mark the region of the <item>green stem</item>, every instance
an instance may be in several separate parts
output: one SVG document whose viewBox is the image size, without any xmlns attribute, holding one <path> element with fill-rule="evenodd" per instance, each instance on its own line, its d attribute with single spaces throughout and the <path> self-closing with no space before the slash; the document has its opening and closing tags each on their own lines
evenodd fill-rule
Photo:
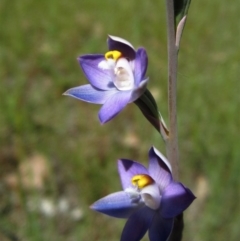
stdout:
<svg viewBox="0 0 240 241">
<path fill-rule="evenodd" d="M 174 11 L 174 0 L 166 0 L 167 12 L 167 21 L 168 55 L 168 98 L 169 120 L 169 137 L 166 143 L 167 152 L 167 156 L 170 163 L 171 163 L 173 176 L 176 181 L 178 178 L 178 145 L 177 122 L 177 105 L 176 101 L 177 91 L 177 58 L 178 50 L 176 46 L 175 20 Z"/>
</svg>

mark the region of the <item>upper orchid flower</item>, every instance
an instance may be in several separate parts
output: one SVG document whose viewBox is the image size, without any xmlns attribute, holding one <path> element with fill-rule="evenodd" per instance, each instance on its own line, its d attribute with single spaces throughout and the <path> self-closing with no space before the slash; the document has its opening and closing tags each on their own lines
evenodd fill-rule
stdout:
<svg viewBox="0 0 240 241">
<path fill-rule="evenodd" d="M 78 58 L 81 67 L 90 84 L 85 85 L 69 89 L 63 94 L 88 102 L 98 104 L 103 104 L 103 105 L 99 112 L 99 118 L 101 123 L 104 123 L 110 120 L 115 116 L 129 103 L 133 102 L 141 96 L 145 90 L 148 80 L 145 76 L 148 61 L 146 52 L 144 48 L 140 48 L 136 51 L 129 42 L 121 38 L 113 36 L 108 36 L 108 46 L 109 50 L 105 55 L 101 54 L 92 54 L 84 55 Z"/>
<path fill-rule="evenodd" d="M 139 241 L 145 234 L 148 231 L 150 241 L 166 241 L 171 233 L 175 217 L 183 212 L 192 202 L 195 198 L 191 191 L 180 183 L 174 181 L 172 177 L 170 164 L 164 156 L 153 147 L 149 150 L 149 165 L 148 169 L 139 163 L 131 160 L 122 159 L 118 161 L 118 169 L 123 189 L 123 190 L 109 195 L 99 200 L 90 207 L 95 210 L 114 217 L 123 218 L 128 218 L 122 233 L 121 241 Z"/>
</svg>

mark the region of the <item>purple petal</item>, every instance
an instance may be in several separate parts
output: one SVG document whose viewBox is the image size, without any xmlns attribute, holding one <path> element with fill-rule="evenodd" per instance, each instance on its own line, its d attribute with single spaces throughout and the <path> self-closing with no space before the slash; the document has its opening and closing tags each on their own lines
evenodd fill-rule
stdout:
<svg viewBox="0 0 240 241">
<path fill-rule="evenodd" d="M 191 191 L 187 188 L 183 186 L 183 184 L 176 182 L 172 182 L 164 191 L 162 195 L 162 199 L 160 209 L 161 215 L 166 218 L 172 218 L 183 212 L 193 201 L 196 198 Z"/>
<path fill-rule="evenodd" d="M 166 241 L 171 233 L 173 226 L 174 219 L 165 219 L 160 216 L 161 215 L 156 214 L 154 217 L 148 233 L 150 241 Z"/>
<path fill-rule="evenodd" d="M 127 105 L 130 99 L 131 95 L 131 91 L 118 91 L 107 100 L 102 107 L 99 112 L 99 119 L 101 123 L 105 123 L 112 119 L 114 117 Z"/>
<path fill-rule="evenodd" d="M 139 98 L 145 91 L 147 87 L 147 84 L 149 79 L 148 78 L 144 80 L 139 84 L 139 86 L 132 91 L 132 93 L 130 101 L 129 101 L 130 103 L 133 102 Z"/>
<path fill-rule="evenodd" d="M 127 41 L 126 40 L 119 37 L 109 35 L 108 38 L 107 43 L 108 41 L 108 46 L 109 50 L 117 50 L 121 52 L 125 58 L 134 59 L 135 59 L 136 53 L 132 45 Z"/>
<path fill-rule="evenodd" d="M 108 215 L 113 217 L 122 218 L 128 218 L 131 214 L 142 206 L 142 204 L 139 204 L 136 199 L 135 201 L 131 196 L 131 195 L 123 191 L 113 193 L 95 202 L 90 208 L 94 210 Z"/>
<path fill-rule="evenodd" d="M 122 185 L 122 186 L 124 190 L 132 186 L 132 177 L 139 174 L 145 174 L 149 175 L 149 173 L 147 169 L 141 164 L 137 162 L 130 160 L 125 159 L 121 159 L 119 160 L 118 161 L 118 170 Z"/>
<path fill-rule="evenodd" d="M 135 83 L 137 87 L 140 83 L 145 77 L 146 72 L 148 63 L 148 59 L 147 54 L 144 48 L 139 48 L 136 53 L 136 59 L 134 61 L 134 73 Z"/>
<path fill-rule="evenodd" d="M 132 214 L 127 221 L 123 230 L 121 237 L 121 241 L 138 241 L 144 236 L 148 229 L 152 221 L 155 212 L 149 208 L 145 207 L 142 208 Z"/>
<path fill-rule="evenodd" d="M 170 165 L 167 160 L 156 148 L 152 147 L 149 151 L 149 172 L 151 176 L 160 187 L 161 192 L 165 187 L 169 185 L 169 184 L 172 180 L 172 176 L 171 172 Z"/>
<path fill-rule="evenodd" d="M 113 85 L 112 78 L 112 70 L 107 69 L 103 69 L 98 66 L 101 61 L 105 61 L 104 55 L 96 54 L 94 55 L 85 55 L 78 58 L 78 60 L 80 64 L 85 75 L 90 83 L 90 84 L 99 89 L 104 90 L 108 90 L 116 87 Z"/>
<path fill-rule="evenodd" d="M 97 89 L 88 84 L 89 85 L 85 85 L 69 89 L 63 94 L 65 95 L 73 97 L 77 99 L 91 103 L 98 104 L 104 104 L 108 98 L 109 98 L 117 92 L 117 90 L 113 90 L 105 91 Z"/>
</svg>

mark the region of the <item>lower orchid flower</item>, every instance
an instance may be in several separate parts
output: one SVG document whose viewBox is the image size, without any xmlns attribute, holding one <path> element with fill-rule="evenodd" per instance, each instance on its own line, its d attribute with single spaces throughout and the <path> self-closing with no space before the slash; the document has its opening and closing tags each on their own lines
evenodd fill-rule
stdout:
<svg viewBox="0 0 240 241">
<path fill-rule="evenodd" d="M 118 114 L 127 104 L 135 101 L 143 94 L 146 89 L 148 78 L 145 77 L 148 60 L 146 52 L 144 48 L 140 48 L 135 51 L 132 45 L 127 41 L 121 38 L 113 36 L 108 36 L 108 46 L 109 50 L 105 55 L 101 54 L 92 54 L 84 55 L 78 58 L 81 67 L 90 84 L 85 85 L 69 89 L 63 94 L 91 103 L 103 105 L 99 112 L 99 118 L 101 123 L 106 123 Z"/>
<path fill-rule="evenodd" d="M 166 241 L 170 236 L 173 226 L 175 217 L 183 212 L 193 201 L 195 197 L 191 191 L 179 182 L 174 182 L 171 171 L 171 167 L 168 161 L 156 148 L 152 147 L 149 151 L 149 165 L 148 169 L 141 164 L 132 160 L 122 159 L 118 160 L 118 169 L 123 189 L 123 190 L 109 195 L 95 202 L 91 207 L 94 210 L 118 218 L 128 218 L 121 236 L 121 241 L 140 241 L 147 231 L 149 236 L 150 241 Z"/>
</svg>

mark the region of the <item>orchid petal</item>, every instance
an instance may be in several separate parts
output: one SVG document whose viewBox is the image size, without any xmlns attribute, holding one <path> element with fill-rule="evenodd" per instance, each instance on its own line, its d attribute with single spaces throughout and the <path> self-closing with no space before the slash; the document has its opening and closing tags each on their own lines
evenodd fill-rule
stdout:
<svg viewBox="0 0 240 241">
<path fill-rule="evenodd" d="M 119 191 L 121 192 L 116 192 L 109 195 L 95 202 L 90 208 L 94 210 L 116 218 L 127 218 L 134 212 L 142 206 L 142 203 L 138 203 L 140 196 L 136 194 L 127 193 L 129 192 Z"/>
<path fill-rule="evenodd" d="M 103 55 L 99 54 L 92 55 L 88 54 L 90 55 L 84 55 L 78 58 L 78 60 L 87 79 L 89 80 L 90 84 L 99 89 L 104 90 L 108 90 L 115 87 L 112 82 L 112 80 L 113 70 L 111 69 L 101 68 L 101 63 L 106 60 L 105 59 Z"/>
<path fill-rule="evenodd" d="M 104 104 L 107 100 L 109 98 L 117 92 L 117 90 L 111 90 L 107 91 L 99 90 L 95 88 L 88 84 L 89 85 L 85 85 L 77 87 L 72 88 L 68 90 L 63 94 L 77 99 L 85 101 L 90 103 L 99 104 Z"/>
<path fill-rule="evenodd" d="M 191 191 L 187 188 L 183 186 L 183 184 L 176 182 L 172 182 L 164 191 L 162 195 L 161 208 L 160 212 L 163 217 L 168 218 L 172 218 L 183 212 L 193 201 L 196 198 Z"/>
<path fill-rule="evenodd" d="M 130 103 L 136 101 L 145 91 L 147 87 L 147 85 L 149 78 L 146 78 L 146 79 L 140 82 L 139 86 L 132 91 L 132 93 L 130 101 L 129 101 Z"/>
<path fill-rule="evenodd" d="M 160 216 L 161 215 L 156 214 L 154 217 L 148 233 L 150 241 L 166 241 L 171 233 L 173 226 L 174 219 L 165 219 Z"/>
<path fill-rule="evenodd" d="M 122 38 L 114 36 L 109 35 L 107 40 L 108 44 L 109 50 L 117 50 L 122 53 L 123 57 L 131 59 L 135 59 L 136 54 L 133 46 L 126 40 Z"/>
<path fill-rule="evenodd" d="M 140 174 L 144 174 L 149 175 L 148 170 L 141 164 L 137 162 L 130 160 L 125 159 L 121 159 L 119 160 L 118 161 L 118 170 L 121 181 L 122 186 L 124 190 L 132 186 L 132 178 L 136 175 Z"/>
<path fill-rule="evenodd" d="M 171 168 L 169 163 L 167 160 L 156 148 L 152 147 L 149 151 L 149 173 L 158 184 L 159 185 L 161 190 L 165 190 L 164 189 L 172 180 Z"/>
<path fill-rule="evenodd" d="M 118 91 L 107 100 L 102 107 L 99 112 L 99 119 L 101 123 L 105 123 L 107 122 L 117 115 L 128 103 L 131 96 L 131 91 Z"/>
<path fill-rule="evenodd" d="M 139 48 L 136 53 L 136 59 L 134 61 L 134 65 L 135 83 L 137 87 L 144 78 L 146 73 L 148 63 L 148 59 L 146 51 L 144 48 Z"/>
<path fill-rule="evenodd" d="M 121 237 L 121 241 L 138 241 L 144 236 L 148 229 L 152 221 L 153 217 L 155 213 L 154 211 L 147 207 L 143 207 L 132 214 L 127 221 L 123 230 Z"/>
</svg>

